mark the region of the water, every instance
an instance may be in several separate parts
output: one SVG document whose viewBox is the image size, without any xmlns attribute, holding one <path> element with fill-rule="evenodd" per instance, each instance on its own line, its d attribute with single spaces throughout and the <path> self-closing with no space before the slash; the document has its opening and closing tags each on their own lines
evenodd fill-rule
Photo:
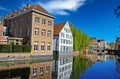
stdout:
<svg viewBox="0 0 120 79">
<path fill-rule="evenodd" d="M 94 63 L 90 68 L 89 67 L 83 75 L 81 75 L 80 79 L 120 79 L 120 71 L 117 70 L 120 70 L 120 62 L 119 62 L 119 66 L 117 66 L 118 64 L 117 64 L 115 59 L 112 59 L 108 58 L 107 60 L 103 62 L 97 61 L 95 65 Z"/>
<path fill-rule="evenodd" d="M 95 60 L 92 56 L 92 59 L 88 60 L 87 60 L 82 57 L 74 57 L 70 55 L 68 56 L 62 56 L 58 57 L 58 59 L 51 60 L 47 60 L 41 61 L 42 60 L 32 61 L 13 62 L 4 63 L 6 62 L 0 63 L 0 79 L 120 79 L 120 60 L 117 60 L 113 57 L 115 56 L 106 56 L 106 58 L 99 60 L 101 59 L 97 59 Z M 98 60 L 100 61 L 97 61 Z"/>
</svg>

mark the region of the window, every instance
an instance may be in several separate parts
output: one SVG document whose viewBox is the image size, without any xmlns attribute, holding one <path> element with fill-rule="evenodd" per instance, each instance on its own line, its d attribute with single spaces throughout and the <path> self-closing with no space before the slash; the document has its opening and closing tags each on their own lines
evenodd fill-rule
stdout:
<svg viewBox="0 0 120 79">
<path fill-rule="evenodd" d="M 33 77 L 36 77 L 37 75 L 37 67 L 34 67 L 33 70 Z"/>
<path fill-rule="evenodd" d="M 42 65 L 40 68 L 40 76 L 43 76 L 44 74 L 44 67 Z"/>
<path fill-rule="evenodd" d="M 64 33 L 61 33 L 61 37 L 64 37 Z"/>
<path fill-rule="evenodd" d="M 16 36 L 16 29 L 14 32 L 14 36 Z"/>
<path fill-rule="evenodd" d="M 69 36 L 70 35 L 66 34 L 66 38 L 69 38 Z"/>
<path fill-rule="evenodd" d="M 22 24 L 22 19 L 20 19 L 19 22 L 19 26 L 23 25 Z"/>
<path fill-rule="evenodd" d="M 46 67 L 46 74 L 49 74 L 50 72 L 50 66 L 48 64 Z"/>
<path fill-rule="evenodd" d="M 63 41 L 63 44 L 65 44 L 65 38 Z"/>
<path fill-rule="evenodd" d="M 41 50 L 44 51 L 45 49 L 45 42 L 41 42 Z"/>
<path fill-rule="evenodd" d="M 50 45 L 51 47 L 51 43 L 49 42 L 48 42 L 47 49 L 49 52 L 51 50 Z"/>
<path fill-rule="evenodd" d="M 37 52 L 38 50 L 38 41 L 35 41 L 34 44 L 34 51 Z"/>
<path fill-rule="evenodd" d="M 16 26 L 16 21 L 14 21 L 14 26 Z"/>
<path fill-rule="evenodd" d="M 18 36 L 21 36 L 22 34 L 21 29 L 19 29 L 18 32 Z"/>
<path fill-rule="evenodd" d="M 63 77 L 63 73 L 59 75 L 59 78 L 62 79 Z"/>
<path fill-rule="evenodd" d="M 38 36 L 39 34 L 39 28 L 35 28 L 35 35 Z"/>
<path fill-rule="evenodd" d="M 60 60 L 60 65 L 63 65 L 63 59 Z"/>
<path fill-rule="evenodd" d="M 36 23 L 39 23 L 39 17 L 36 17 L 35 20 Z"/>
<path fill-rule="evenodd" d="M 7 35 L 6 34 L 6 32 L 3 32 L 3 36 Z"/>
<path fill-rule="evenodd" d="M 29 15 L 26 19 L 26 23 L 30 23 L 30 18 Z"/>
<path fill-rule="evenodd" d="M 44 19 L 42 19 L 42 24 L 45 25 L 46 20 Z"/>
<path fill-rule="evenodd" d="M 51 31 L 49 29 L 48 32 L 47 37 L 51 37 Z"/>
<path fill-rule="evenodd" d="M 42 29 L 42 36 L 45 36 L 45 29 Z"/>
<path fill-rule="evenodd" d="M 52 26 L 52 21 L 48 21 L 48 26 Z"/>
<path fill-rule="evenodd" d="M 61 46 L 61 51 L 63 51 L 63 46 Z"/>
<path fill-rule="evenodd" d="M 29 28 L 30 27 L 26 28 L 26 35 L 29 36 L 30 35 L 29 32 Z"/>
<path fill-rule="evenodd" d="M 19 40 L 16 40 L 16 45 L 20 44 L 19 43 Z"/>
<path fill-rule="evenodd" d="M 64 31 L 66 31 L 66 28 L 64 28 Z"/>
</svg>

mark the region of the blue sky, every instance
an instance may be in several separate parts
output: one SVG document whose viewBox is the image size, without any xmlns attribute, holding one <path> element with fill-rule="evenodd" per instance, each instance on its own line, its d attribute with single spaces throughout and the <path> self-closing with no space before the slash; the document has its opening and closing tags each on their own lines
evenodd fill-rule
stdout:
<svg viewBox="0 0 120 79">
<path fill-rule="evenodd" d="M 86 33 L 91 37 L 96 37 L 98 39 L 104 39 L 108 41 L 109 42 L 115 42 L 115 40 L 116 36 L 120 36 L 120 27 L 119 29 L 120 22 L 120 18 L 116 18 L 116 17 L 113 10 L 117 7 L 116 6 L 120 4 L 120 0 L 0 0 L 0 16 L 2 16 L 6 14 L 15 9 L 18 9 L 24 6 L 28 3 L 32 3 L 33 4 L 37 3 L 44 7 L 47 10 L 53 15 L 57 18 L 55 18 L 55 23 L 63 22 L 68 21 L 74 24 L 76 28 L 78 28 L 82 30 L 82 31 Z"/>
</svg>

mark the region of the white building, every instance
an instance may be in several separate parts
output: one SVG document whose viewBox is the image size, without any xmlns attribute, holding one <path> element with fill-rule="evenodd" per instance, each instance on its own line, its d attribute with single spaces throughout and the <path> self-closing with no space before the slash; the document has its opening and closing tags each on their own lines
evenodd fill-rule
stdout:
<svg viewBox="0 0 120 79">
<path fill-rule="evenodd" d="M 73 52 L 73 38 L 71 30 L 68 22 L 64 22 L 66 23 L 55 24 L 54 27 L 54 38 L 53 47 L 54 45 L 53 51 L 57 53 L 58 53 L 58 55 L 64 54 L 67 53 L 68 54 Z"/>
<path fill-rule="evenodd" d="M 64 22 L 66 23 L 62 23 L 56 24 L 54 26 L 54 43 L 53 41 L 54 45 L 53 43 L 54 48 L 53 49 L 54 53 L 54 57 L 55 59 L 53 61 L 53 74 L 55 75 L 55 79 L 69 79 L 72 71 L 73 57 L 73 38 L 71 30 L 68 22 Z"/>
<path fill-rule="evenodd" d="M 73 60 L 73 56 L 71 55 L 66 55 L 62 56 L 64 55 L 59 55 L 58 59 L 53 60 L 53 69 L 52 69 L 54 77 L 53 79 L 55 78 L 56 79 L 69 79 L 71 75 L 72 71 Z"/>
</svg>

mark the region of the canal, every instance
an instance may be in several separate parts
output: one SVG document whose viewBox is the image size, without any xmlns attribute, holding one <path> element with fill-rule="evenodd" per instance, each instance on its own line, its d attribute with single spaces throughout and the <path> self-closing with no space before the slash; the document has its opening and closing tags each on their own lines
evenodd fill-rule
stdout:
<svg viewBox="0 0 120 79">
<path fill-rule="evenodd" d="M 92 66 L 88 68 L 85 72 L 86 73 L 83 73 L 80 77 L 80 79 L 120 79 L 120 64 L 119 60 L 117 60 L 111 56 L 110 57 L 106 57 L 108 58 L 104 60 L 106 61 L 98 61 L 94 64 L 92 64 Z"/>
<path fill-rule="evenodd" d="M 109 56 L 106 55 L 105 57 L 100 56 L 94 57 L 88 58 L 90 59 L 85 59 L 82 57 L 63 56 L 62 56 L 55 60 L 39 60 L 19 62 L 1 62 L 0 65 L 0 79 L 120 79 L 120 60 L 116 60 L 114 56 L 111 55 Z"/>
</svg>

